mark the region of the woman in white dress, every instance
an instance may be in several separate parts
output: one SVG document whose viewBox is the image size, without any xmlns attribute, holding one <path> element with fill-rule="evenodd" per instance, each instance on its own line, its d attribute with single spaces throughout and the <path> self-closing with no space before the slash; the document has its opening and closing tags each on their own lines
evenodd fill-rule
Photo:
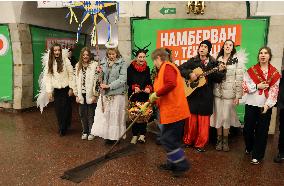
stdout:
<svg viewBox="0 0 284 186">
<path fill-rule="evenodd" d="M 221 151 L 229 151 L 228 137 L 230 126 L 240 127 L 240 123 L 236 113 L 235 107 L 239 102 L 239 100 L 242 96 L 242 85 L 243 75 L 245 67 L 244 65 L 246 60 L 245 58 L 241 59 L 236 55 L 236 51 L 233 40 L 226 40 L 217 57 L 217 61 L 226 64 L 226 75 L 224 79 L 221 83 L 216 83 L 213 90 L 214 98 L 214 109 L 213 113 L 211 117 L 211 126 L 217 128 L 217 139 L 216 150 Z"/>
<path fill-rule="evenodd" d="M 91 133 L 93 136 L 89 140 L 94 138 L 94 136 L 98 136 L 104 138 L 107 144 L 112 144 L 116 142 L 119 138 L 126 130 L 126 120 L 125 116 L 126 106 L 126 99 L 127 87 L 126 83 L 127 79 L 127 69 L 128 65 L 123 59 L 116 45 L 107 45 L 106 57 L 101 61 L 102 74 L 102 82 L 99 87 L 103 90 L 103 96 L 99 96 L 99 100 L 98 101 Z"/>
</svg>

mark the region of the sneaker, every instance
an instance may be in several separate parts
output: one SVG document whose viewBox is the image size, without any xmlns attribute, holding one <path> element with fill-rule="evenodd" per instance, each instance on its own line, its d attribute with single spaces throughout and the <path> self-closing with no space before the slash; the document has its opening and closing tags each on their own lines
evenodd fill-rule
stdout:
<svg viewBox="0 0 284 186">
<path fill-rule="evenodd" d="M 82 134 L 81 138 L 82 140 L 86 140 L 88 137 L 88 135 L 86 134 Z"/>
<path fill-rule="evenodd" d="M 137 136 L 133 136 L 130 143 L 132 144 L 136 144 L 137 142 L 138 137 Z"/>
<path fill-rule="evenodd" d="M 94 135 L 90 134 L 88 137 L 89 142 L 90 141 L 94 139 L 96 137 Z"/>
<path fill-rule="evenodd" d="M 284 155 L 279 154 L 274 158 L 274 162 L 277 163 L 282 163 L 284 160 Z"/>
<path fill-rule="evenodd" d="M 252 164 L 256 165 L 260 163 L 259 160 L 255 159 L 252 159 L 251 161 L 251 165 Z"/>
<path fill-rule="evenodd" d="M 145 143 L 146 142 L 145 139 L 145 135 L 140 135 L 138 139 L 138 142 L 141 143 Z"/>
<path fill-rule="evenodd" d="M 195 147 L 196 151 L 201 152 L 199 153 L 204 152 L 207 151 L 205 149 L 200 147 L 196 147 L 196 149 Z"/>
</svg>

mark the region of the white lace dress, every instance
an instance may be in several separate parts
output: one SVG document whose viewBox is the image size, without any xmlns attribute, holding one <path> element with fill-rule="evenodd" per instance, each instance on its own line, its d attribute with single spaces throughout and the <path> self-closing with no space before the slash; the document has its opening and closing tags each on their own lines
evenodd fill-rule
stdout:
<svg viewBox="0 0 284 186">
<path fill-rule="evenodd" d="M 94 122 L 92 127 L 91 132 L 92 135 L 101 137 L 105 139 L 116 140 L 118 140 L 121 135 L 125 132 L 126 128 L 126 119 L 125 115 L 126 109 L 126 100 L 125 95 L 116 95 L 114 96 L 103 96 L 104 110 L 104 112 L 102 112 L 102 103 L 101 96 L 99 96 L 95 113 Z M 124 138 L 126 137 L 125 135 Z"/>
</svg>

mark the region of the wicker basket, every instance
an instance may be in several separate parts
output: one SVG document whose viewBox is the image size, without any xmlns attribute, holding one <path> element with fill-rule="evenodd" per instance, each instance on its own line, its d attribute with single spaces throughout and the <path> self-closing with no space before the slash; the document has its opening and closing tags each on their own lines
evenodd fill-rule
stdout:
<svg viewBox="0 0 284 186">
<path fill-rule="evenodd" d="M 137 102 L 130 102 L 131 98 L 135 93 L 131 93 L 133 94 L 130 96 L 128 102 L 129 100 L 128 109 L 129 119 L 132 121 L 137 117 L 141 108 L 145 102 L 141 102 L 135 101 Z M 139 123 L 147 123 L 151 117 L 153 113 L 153 110 L 151 106 L 149 106 L 143 114 L 138 118 L 136 122 Z"/>
</svg>

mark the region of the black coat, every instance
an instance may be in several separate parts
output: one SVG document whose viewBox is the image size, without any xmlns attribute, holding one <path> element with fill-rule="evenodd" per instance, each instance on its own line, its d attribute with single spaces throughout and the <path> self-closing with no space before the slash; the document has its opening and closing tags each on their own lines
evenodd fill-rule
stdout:
<svg viewBox="0 0 284 186">
<path fill-rule="evenodd" d="M 134 62 L 132 62 L 128 68 L 127 71 L 127 78 L 128 92 L 128 96 L 129 96 L 133 93 L 132 86 L 135 85 L 139 85 L 140 90 L 144 90 L 147 86 L 151 86 L 151 90 L 152 88 L 152 83 L 150 75 L 150 69 L 147 65 L 144 71 L 139 72 L 135 67 Z M 135 101 L 144 102 L 148 101 L 149 97 L 149 94 L 142 92 L 143 93 L 134 94 L 131 99 L 131 101 Z"/>
<path fill-rule="evenodd" d="M 279 88 L 278 103 L 277 103 L 279 108 L 282 109 L 284 109 L 284 80 L 283 76 L 284 74 L 284 70 L 282 70 L 282 76 L 280 80 Z"/>
<path fill-rule="evenodd" d="M 203 86 L 198 88 L 190 95 L 187 98 L 191 114 L 205 115 L 203 116 L 211 115 L 213 112 L 213 102 L 214 98 L 213 93 L 213 87 L 214 83 L 220 83 L 223 79 L 225 76 L 225 72 L 216 72 L 207 76 L 207 83 Z M 210 55 L 208 65 L 206 67 L 201 61 L 199 57 L 200 56 L 197 56 L 192 58 L 183 64 L 179 66 L 180 71 L 182 76 L 187 79 L 189 79 L 189 74 L 196 68 L 201 67 L 204 72 L 212 69 L 213 68 L 218 66 L 218 62 L 212 57 Z"/>
</svg>

